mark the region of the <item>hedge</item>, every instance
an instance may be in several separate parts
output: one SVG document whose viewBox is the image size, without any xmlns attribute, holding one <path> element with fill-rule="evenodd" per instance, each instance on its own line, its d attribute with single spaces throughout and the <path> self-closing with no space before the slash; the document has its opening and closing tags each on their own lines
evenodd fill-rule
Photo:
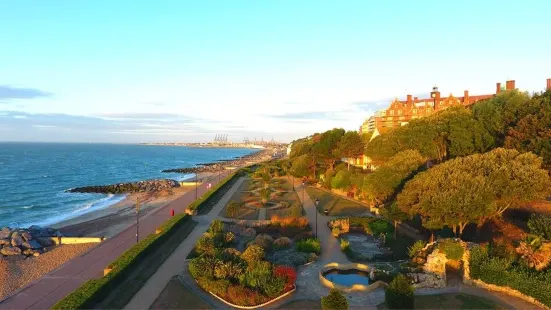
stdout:
<svg viewBox="0 0 551 310">
<path fill-rule="evenodd" d="M 510 259 L 495 257 L 491 257 L 485 247 L 476 246 L 471 249 L 469 264 L 470 266 L 470 274 L 473 279 L 478 279 L 487 283 L 511 288 L 534 298 L 547 306 L 551 307 L 551 270 L 539 271 L 531 270 L 520 265 L 515 265 Z"/>
<path fill-rule="evenodd" d="M 235 178 L 240 177 L 244 172 L 243 168 L 231 174 L 231 175 L 227 176 L 209 190 L 204 194 L 188 206 L 189 210 L 193 211 L 197 210 L 198 212 L 202 210 L 207 205 L 206 203 L 213 194 L 229 182 Z"/>
<path fill-rule="evenodd" d="M 77 289 L 54 305 L 52 309 L 86 309 L 91 308 L 97 303 L 105 298 L 113 288 L 117 287 L 140 261 L 140 259 L 146 256 L 157 249 L 159 245 L 181 226 L 187 223 L 191 217 L 185 214 L 178 214 L 162 224 L 159 228 L 162 231 L 158 234 L 151 234 L 126 251 L 108 266 L 113 270 L 102 278 L 89 280 L 82 285 Z"/>
</svg>

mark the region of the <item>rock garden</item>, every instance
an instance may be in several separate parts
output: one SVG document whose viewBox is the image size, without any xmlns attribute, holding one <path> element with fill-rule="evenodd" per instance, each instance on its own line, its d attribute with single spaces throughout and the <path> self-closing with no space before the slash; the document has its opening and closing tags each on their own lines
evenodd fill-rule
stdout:
<svg viewBox="0 0 551 310">
<path fill-rule="evenodd" d="M 348 217 L 335 219 L 327 223 L 333 234 L 339 240 L 342 250 L 351 261 L 358 262 L 389 261 L 395 260 L 395 255 L 389 246 L 393 240 L 394 227 L 385 220 L 367 216 L 362 217 Z"/>
<path fill-rule="evenodd" d="M 191 256 L 189 271 L 201 288 L 232 304 L 240 306 L 256 306 L 267 302 L 295 289 L 296 273 L 296 268 L 315 260 L 321 251 L 320 242 L 312 236 L 311 230 L 305 218 L 277 218 L 269 223 L 251 227 L 233 223 L 226 223 L 216 220 L 211 224 L 208 231 L 198 240 Z"/>
<path fill-rule="evenodd" d="M 43 253 L 50 247 L 54 245 L 52 238 L 63 236 L 59 231 L 51 228 L 44 228 L 37 226 L 32 226 L 27 229 L 4 227 L 0 232 L 0 256 L 23 256 L 27 257 L 32 256 L 38 256 Z"/>
</svg>

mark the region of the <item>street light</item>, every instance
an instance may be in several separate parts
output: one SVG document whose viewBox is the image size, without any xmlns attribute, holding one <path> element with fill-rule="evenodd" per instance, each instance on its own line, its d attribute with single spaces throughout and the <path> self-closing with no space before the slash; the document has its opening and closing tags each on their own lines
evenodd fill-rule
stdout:
<svg viewBox="0 0 551 310">
<path fill-rule="evenodd" d="M 318 210 L 319 200 L 317 197 L 315 201 L 316 211 L 316 238 L 318 234 Z"/>
<path fill-rule="evenodd" d="M 139 202 L 139 197 L 137 197 L 136 200 L 136 243 L 140 242 L 139 241 L 139 213 L 140 209 Z"/>
<path fill-rule="evenodd" d="M 197 166 L 195 166 L 195 196 L 196 196 L 195 198 L 197 201 L 198 197 L 198 185 L 197 187 L 198 179 Z"/>
</svg>

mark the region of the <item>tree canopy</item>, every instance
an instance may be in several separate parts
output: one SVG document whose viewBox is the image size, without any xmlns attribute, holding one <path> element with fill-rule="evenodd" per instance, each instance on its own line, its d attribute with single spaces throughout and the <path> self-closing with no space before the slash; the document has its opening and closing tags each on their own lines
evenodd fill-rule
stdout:
<svg viewBox="0 0 551 310">
<path fill-rule="evenodd" d="M 398 207 L 411 215 L 420 214 L 423 220 L 423 226 L 430 229 L 437 229 L 447 226 L 461 234 L 467 223 L 477 223 L 493 216 L 499 216 L 508 208 L 516 204 L 536 199 L 544 198 L 548 195 L 551 184 L 547 171 L 541 168 L 542 160 L 532 153 L 523 153 L 513 150 L 499 148 L 487 153 L 471 155 L 450 160 L 418 174 L 411 180 L 406 183 L 404 188 L 397 198 Z"/>
</svg>

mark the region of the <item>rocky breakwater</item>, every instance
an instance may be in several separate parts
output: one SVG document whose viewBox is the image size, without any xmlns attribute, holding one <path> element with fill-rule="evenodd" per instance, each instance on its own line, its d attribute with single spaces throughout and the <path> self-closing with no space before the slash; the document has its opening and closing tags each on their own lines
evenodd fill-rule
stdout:
<svg viewBox="0 0 551 310">
<path fill-rule="evenodd" d="M 53 237 L 59 237 L 64 236 L 58 231 L 51 228 L 43 228 L 39 226 L 32 226 L 27 229 L 5 227 L 0 230 L 0 256 L 38 256 L 43 253 L 46 249 L 55 243 L 50 239 Z"/>
<path fill-rule="evenodd" d="M 130 193 L 141 192 L 147 192 L 160 191 L 169 189 L 180 186 L 180 183 L 174 180 L 168 179 L 161 179 L 159 180 L 151 180 L 127 183 L 114 184 L 110 185 L 88 186 L 75 188 L 68 190 L 68 192 L 77 193 L 93 193 L 116 194 Z"/>
</svg>

